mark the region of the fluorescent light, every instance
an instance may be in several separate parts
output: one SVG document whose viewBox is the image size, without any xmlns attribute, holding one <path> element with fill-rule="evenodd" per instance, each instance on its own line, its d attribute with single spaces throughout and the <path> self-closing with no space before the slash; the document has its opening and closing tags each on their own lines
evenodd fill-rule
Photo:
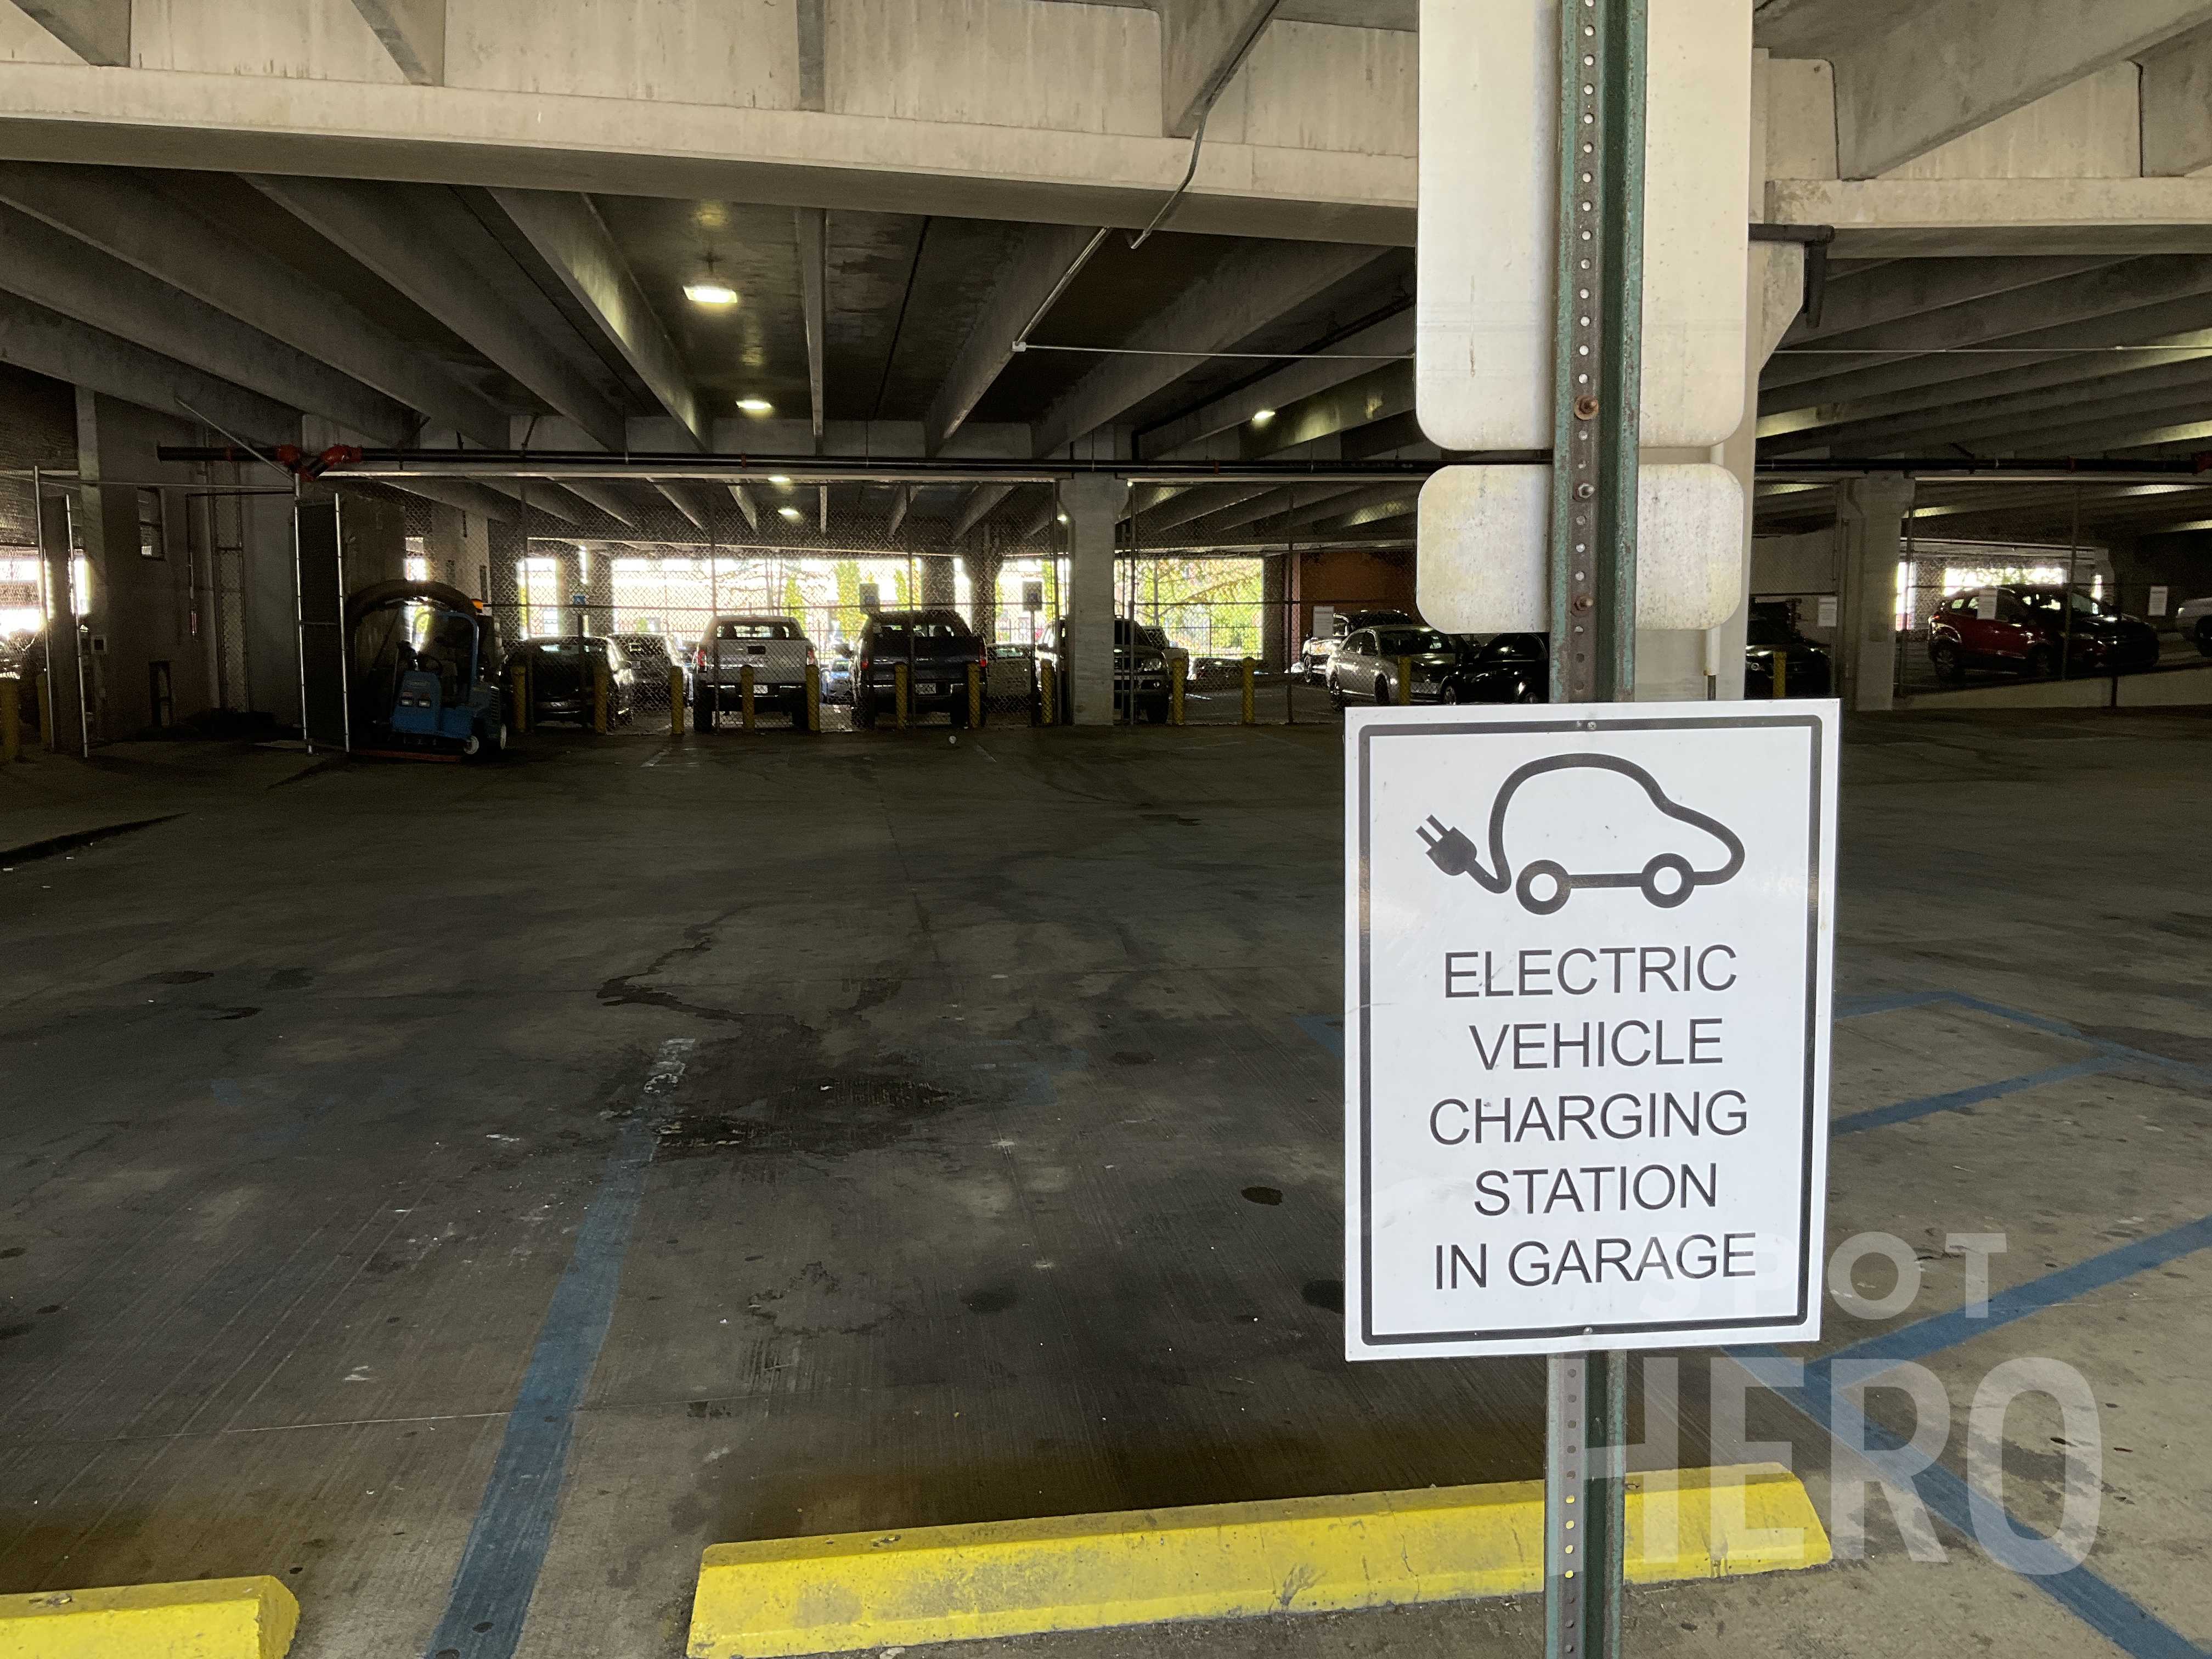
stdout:
<svg viewBox="0 0 2212 1659">
<path fill-rule="evenodd" d="M 1275 418 L 1277 411 L 1272 409 L 1261 409 L 1255 412 L 1251 418 L 1251 423 L 1256 426 L 1264 426 Z"/>
<path fill-rule="evenodd" d="M 713 307 L 728 307 L 738 303 L 739 296 L 734 289 L 710 273 L 684 285 L 684 295 L 695 304 Z"/>
<path fill-rule="evenodd" d="M 762 398 L 752 397 L 738 399 L 737 407 L 748 414 L 763 415 L 772 413 L 774 406 L 770 401 Z"/>
<path fill-rule="evenodd" d="M 802 515 L 799 510 L 794 507 L 786 505 L 779 509 L 780 515 L 790 520 L 798 520 Z"/>
<path fill-rule="evenodd" d="M 768 481 L 774 485 L 787 488 L 792 485 L 793 480 L 788 475 L 771 475 Z"/>
<path fill-rule="evenodd" d="M 1066 525 L 1070 521 L 1067 514 L 1064 512 L 1056 514 L 1056 521 L 1061 525 Z"/>
</svg>

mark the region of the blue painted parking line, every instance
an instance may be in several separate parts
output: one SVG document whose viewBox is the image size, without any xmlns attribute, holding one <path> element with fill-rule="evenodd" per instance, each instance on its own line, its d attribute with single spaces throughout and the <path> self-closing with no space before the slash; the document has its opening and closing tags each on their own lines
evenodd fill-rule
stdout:
<svg viewBox="0 0 2212 1659">
<path fill-rule="evenodd" d="M 2101 1055 L 2006 1079 L 1915 1100 L 1905 1101 L 1832 1119 L 1830 1130 L 1833 1135 L 1842 1135 L 1913 1120 L 1945 1111 L 1956 1111 L 2022 1091 L 2112 1070 L 2125 1062 L 2119 1057 Z"/>
<path fill-rule="evenodd" d="M 2066 1565 L 2052 1543 L 2025 1530 L 2008 1512 L 2004 1516 L 2011 1538 L 1982 1540 L 1974 1525 L 1976 1506 L 2000 1513 L 1992 1496 L 1976 1493 L 1962 1478 L 1936 1463 L 1910 1475 L 1909 1482 L 1927 1510 L 1961 1537 L 1979 1543 L 1994 1561 L 2014 1571 L 2133 1659 L 2208 1659 L 2204 1650 L 2086 1565 Z M 1828 1359 L 1808 1363 L 1801 1383 L 1773 1350 L 1751 1350 L 1734 1357 L 1755 1379 L 1838 1445 L 1896 1449 L 1905 1443 L 1869 1423 L 1852 1405 L 1834 1396 L 1829 1385 Z"/>
<path fill-rule="evenodd" d="M 662 1119 L 653 1107 L 680 1076 L 694 1039 L 673 1039 L 663 1044 L 641 1100 L 617 1140 L 578 1228 L 569 1263 L 553 1293 L 441 1617 L 425 1649 L 429 1659 L 511 1659 L 518 1643 L 558 1516 L 576 1413 L 611 1321 L 623 1262 Z"/>
<path fill-rule="evenodd" d="M 1294 1018 L 1294 1023 L 1310 1038 L 1341 1060 L 1344 1054 L 1344 1018 L 1340 1015 L 1309 1015 Z"/>
<path fill-rule="evenodd" d="M 1837 999 L 1834 1006 L 1834 1017 L 1838 1019 L 1855 1018 L 1936 1003 L 1949 1000 L 1947 992 L 1918 992 L 1870 994 L 1864 996 Z"/>
</svg>

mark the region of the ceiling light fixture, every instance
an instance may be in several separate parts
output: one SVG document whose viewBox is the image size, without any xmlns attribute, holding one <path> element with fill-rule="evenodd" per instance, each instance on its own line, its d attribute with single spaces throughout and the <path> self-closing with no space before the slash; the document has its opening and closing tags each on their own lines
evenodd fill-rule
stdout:
<svg viewBox="0 0 2212 1659">
<path fill-rule="evenodd" d="M 1251 423 L 1256 426 L 1265 426 L 1275 418 L 1277 411 L 1273 409 L 1261 409 L 1255 412 L 1251 418 Z"/>
<path fill-rule="evenodd" d="M 736 407 L 745 413 L 757 416 L 763 416 L 773 412 L 774 405 L 769 400 L 757 397 L 748 397 L 738 400 Z"/>
<path fill-rule="evenodd" d="M 767 481 L 775 486 L 787 488 L 793 484 L 793 479 L 788 475 L 771 475 Z"/>
<path fill-rule="evenodd" d="M 797 507 L 787 505 L 778 509 L 781 516 L 791 520 L 798 520 L 803 515 Z"/>
<path fill-rule="evenodd" d="M 700 306 L 717 308 L 736 305 L 739 298 L 738 291 L 717 274 L 714 255 L 710 252 L 706 255 L 702 271 L 683 286 L 686 298 Z"/>
<path fill-rule="evenodd" d="M 1069 517 L 1065 512 L 1056 514 L 1056 521 L 1062 526 L 1070 523 Z"/>
</svg>

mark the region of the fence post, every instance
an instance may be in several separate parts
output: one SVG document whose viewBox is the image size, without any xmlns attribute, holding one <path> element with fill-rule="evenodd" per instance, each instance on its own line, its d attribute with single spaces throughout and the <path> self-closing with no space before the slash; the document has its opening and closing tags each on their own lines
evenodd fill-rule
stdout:
<svg viewBox="0 0 2212 1659">
<path fill-rule="evenodd" d="M 983 679 L 984 670 L 982 665 L 970 662 L 966 666 L 969 722 L 971 728 L 981 727 L 984 721 Z"/>
<path fill-rule="evenodd" d="M 22 745 L 21 734 L 21 680 L 12 678 L 0 678 L 0 762 L 13 763 L 21 757 Z"/>
<path fill-rule="evenodd" d="M 510 686 L 513 706 L 512 728 L 518 734 L 526 733 L 529 731 L 532 704 L 530 667 L 526 660 L 518 660 Z"/>
<path fill-rule="evenodd" d="M 36 708 L 36 723 L 40 745 L 50 751 L 55 747 L 51 676 L 43 671 L 30 682 Z"/>
<path fill-rule="evenodd" d="M 805 672 L 803 720 L 804 729 L 810 732 L 818 732 L 820 729 L 820 671 L 817 663 L 808 662 Z"/>
<path fill-rule="evenodd" d="M 605 663 L 595 661 L 592 665 L 592 729 L 597 734 L 605 735 L 610 728 L 611 673 Z"/>
<path fill-rule="evenodd" d="M 685 676 L 680 665 L 672 663 L 669 670 L 668 683 L 670 704 L 671 737 L 678 738 L 684 736 L 687 711 Z"/>
<path fill-rule="evenodd" d="M 1247 655 L 1242 660 L 1242 723 L 1246 726 L 1256 726 L 1255 660 Z"/>
<path fill-rule="evenodd" d="M 1787 651 L 1777 649 L 1772 655 L 1772 696 L 1778 700 L 1786 698 Z"/>
<path fill-rule="evenodd" d="M 895 725 L 897 729 L 903 730 L 908 728 L 910 720 L 909 678 L 908 665 L 902 662 L 894 664 Z"/>
<path fill-rule="evenodd" d="M 1169 663 L 1170 673 L 1170 717 L 1171 725 L 1179 727 L 1185 724 L 1185 697 L 1186 694 L 1185 676 L 1171 659 Z"/>
<path fill-rule="evenodd" d="M 740 694 L 743 729 L 750 733 L 756 729 L 756 708 L 754 670 L 750 664 L 740 666 Z"/>
<path fill-rule="evenodd" d="M 1036 669 L 1039 690 L 1038 702 L 1039 724 L 1048 726 L 1054 725 L 1057 720 L 1057 674 L 1052 664 L 1039 663 Z"/>
<path fill-rule="evenodd" d="M 1397 700 L 1401 706 L 1410 706 L 1413 701 L 1413 659 L 1407 656 L 1401 656 L 1397 660 L 1399 680 L 1399 696 Z"/>
</svg>

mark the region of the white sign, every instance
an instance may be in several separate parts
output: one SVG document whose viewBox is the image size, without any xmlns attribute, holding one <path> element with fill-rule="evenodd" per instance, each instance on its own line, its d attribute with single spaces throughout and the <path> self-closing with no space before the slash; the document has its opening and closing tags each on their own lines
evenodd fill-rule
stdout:
<svg viewBox="0 0 2212 1659">
<path fill-rule="evenodd" d="M 1424 434 L 1443 448 L 1478 451 L 1552 447 L 1559 21 L 1556 0 L 1423 0 L 1419 20 L 1419 223 L 1417 296 L 1417 415 Z M 1646 447 L 1705 447 L 1726 441 L 1744 422 L 1753 9 L 1742 0 L 1650 0 L 1640 442 Z"/>
<path fill-rule="evenodd" d="M 1326 640 L 1334 637 L 1335 623 L 1335 608 L 1332 605 L 1313 605 L 1310 637 Z"/>
<path fill-rule="evenodd" d="M 1443 468 L 1426 479 L 1419 498 L 1418 603 L 1421 616 L 1436 628 L 1455 633 L 1553 632 L 1548 546 L 1553 469 L 1544 465 L 1463 465 Z M 1637 627 L 1648 629 L 1699 629 L 1717 626 L 1740 608 L 1745 501 L 1742 487 L 1727 469 L 1708 463 L 1644 465 L 1638 474 Z"/>
<path fill-rule="evenodd" d="M 1796 702 L 1774 713 L 1752 704 L 1662 703 L 1498 708 L 1407 708 L 1352 711 L 1346 741 L 1346 1351 L 1352 1359 L 1806 1341 L 1819 1334 L 1828 1106 L 1838 704 Z"/>
<path fill-rule="evenodd" d="M 1830 594 L 1818 596 L 1816 610 L 1816 626 L 1824 630 L 1832 630 L 1838 626 L 1839 596 Z"/>
<path fill-rule="evenodd" d="M 2167 613 L 2169 607 L 2169 588 L 2164 586 L 2152 586 L 2149 590 L 2148 606 L 2148 613 L 2154 617 L 2162 617 Z"/>
<path fill-rule="evenodd" d="M 1982 590 L 1975 594 L 1974 607 L 1977 618 L 1983 621 L 1991 621 L 1996 619 L 1998 594 L 1993 590 Z"/>
</svg>

